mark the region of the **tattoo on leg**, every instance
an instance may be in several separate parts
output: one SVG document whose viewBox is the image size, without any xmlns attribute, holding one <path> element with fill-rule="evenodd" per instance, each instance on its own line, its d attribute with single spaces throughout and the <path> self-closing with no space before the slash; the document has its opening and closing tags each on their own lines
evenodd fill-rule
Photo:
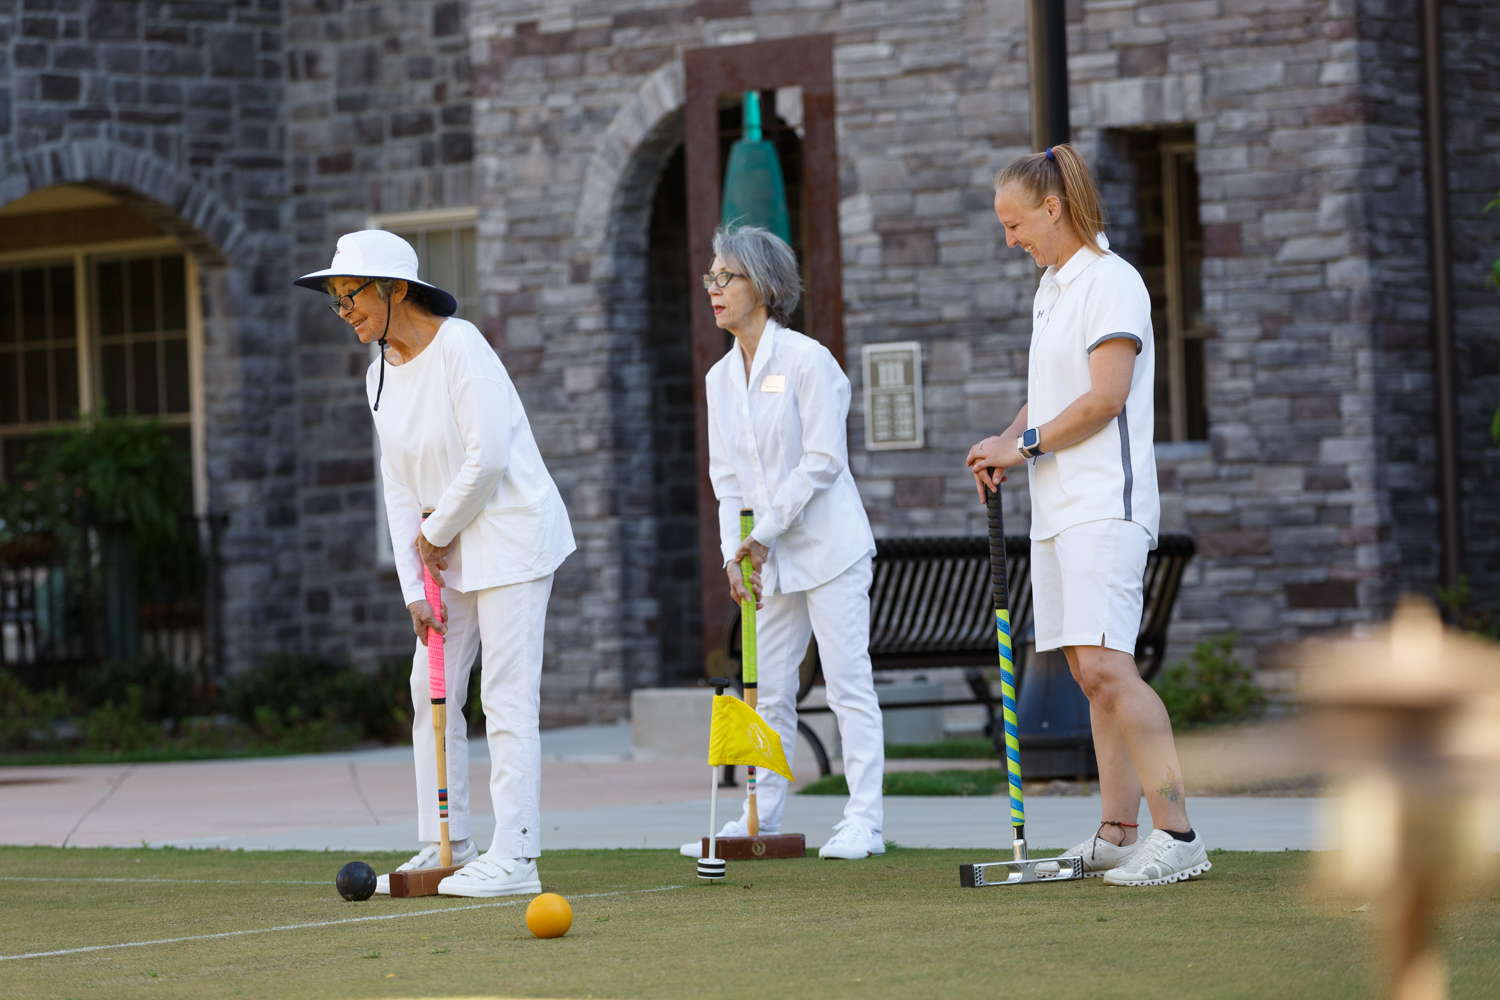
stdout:
<svg viewBox="0 0 1500 1000">
<path fill-rule="evenodd" d="M 1173 770 L 1168 768 L 1165 782 L 1157 789 L 1158 793 L 1174 804 L 1178 801 L 1182 794 L 1181 784 Z"/>
</svg>

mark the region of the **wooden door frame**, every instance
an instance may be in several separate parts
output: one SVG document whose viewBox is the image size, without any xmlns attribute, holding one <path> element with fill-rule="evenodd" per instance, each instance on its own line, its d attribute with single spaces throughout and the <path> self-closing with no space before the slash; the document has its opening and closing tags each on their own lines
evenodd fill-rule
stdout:
<svg viewBox="0 0 1500 1000">
<path fill-rule="evenodd" d="M 693 285 L 712 259 L 712 236 L 721 212 L 718 99 L 721 94 L 801 87 L 803 107 L 803 190 L 808 286 L 806 293 L 808 334 L 825 344 L 842 366 L 844 352 L 842 270 L 838 212 L 838 165 L 832 35 L 823 34 L 685 51 L 685 148 L 687 179 L 690 270 Z M 691 318 L 697 453 L 700 567 L 704 658 L 723 648 L 724 630 L 732 608 L 719 545 L 718 506 L 708 474 L 708 446 L 705 380 L 708 370 L 722 357 L 724 333 L 716 327 L 708 298 L 694 287 Z"/>
</svg>

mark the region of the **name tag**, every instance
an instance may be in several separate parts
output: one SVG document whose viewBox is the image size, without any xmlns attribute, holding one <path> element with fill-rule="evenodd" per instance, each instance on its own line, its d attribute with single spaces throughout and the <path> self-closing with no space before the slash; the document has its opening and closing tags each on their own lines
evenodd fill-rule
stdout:
<svg viewBox="0 0 1500 1000">
<path fill-rule="evenodd" d="M 761 386 L 761 392 L 773 392 L 777 393 L 784 392 L 786 383 L 786 375 L 768 375 L 764 377 Z"/>
</svg>

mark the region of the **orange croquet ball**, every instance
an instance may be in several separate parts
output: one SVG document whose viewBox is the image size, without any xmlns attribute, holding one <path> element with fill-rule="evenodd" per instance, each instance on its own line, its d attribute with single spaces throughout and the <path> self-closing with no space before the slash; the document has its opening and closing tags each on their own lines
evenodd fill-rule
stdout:
<svg viewBox="0 0 1500 1000">
<path fill-rule="evenodd" d="M 526 910 L 526 923 L 531 932 L 538 938 L 552 938 L 564 936 L 570 928 L 573 920 L 573 913 L 570 905 L 565 898 L 555 893 L 543 893 L 532 900 Z"/>
</svg>

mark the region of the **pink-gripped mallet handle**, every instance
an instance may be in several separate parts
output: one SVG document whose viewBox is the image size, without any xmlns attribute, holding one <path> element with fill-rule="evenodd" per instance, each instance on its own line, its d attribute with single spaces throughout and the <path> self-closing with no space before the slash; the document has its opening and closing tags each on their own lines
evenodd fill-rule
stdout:
<svg viewBox="0 0 1500 1000">
<path fill-rule="evenodd" d="M 446 755 L 446 686 L 443 636 L 429 626 L 427 638 L 430 695 L 434 732 L 440 830 L 439 861 L 441 866 L 446 867 L 453 865 L 449 827 L 448 774 Z M 424 562 L 424 595 L 437 620 L 444 621 L 441 591 Z M 423 513 L 424 520 L 431 511 Z"/>
<path fill-rule="evenodd" d="M 444 649 L 444 637 L 435 630 L 429 627 L 427 639 L 430 695 L 434 701 L 444 700 L 446 696 Z M 439 621 L 444 621 L 441 591 L 424 562 L 423 568 L 424 576 L 425 597 Z"/>
</svg>

